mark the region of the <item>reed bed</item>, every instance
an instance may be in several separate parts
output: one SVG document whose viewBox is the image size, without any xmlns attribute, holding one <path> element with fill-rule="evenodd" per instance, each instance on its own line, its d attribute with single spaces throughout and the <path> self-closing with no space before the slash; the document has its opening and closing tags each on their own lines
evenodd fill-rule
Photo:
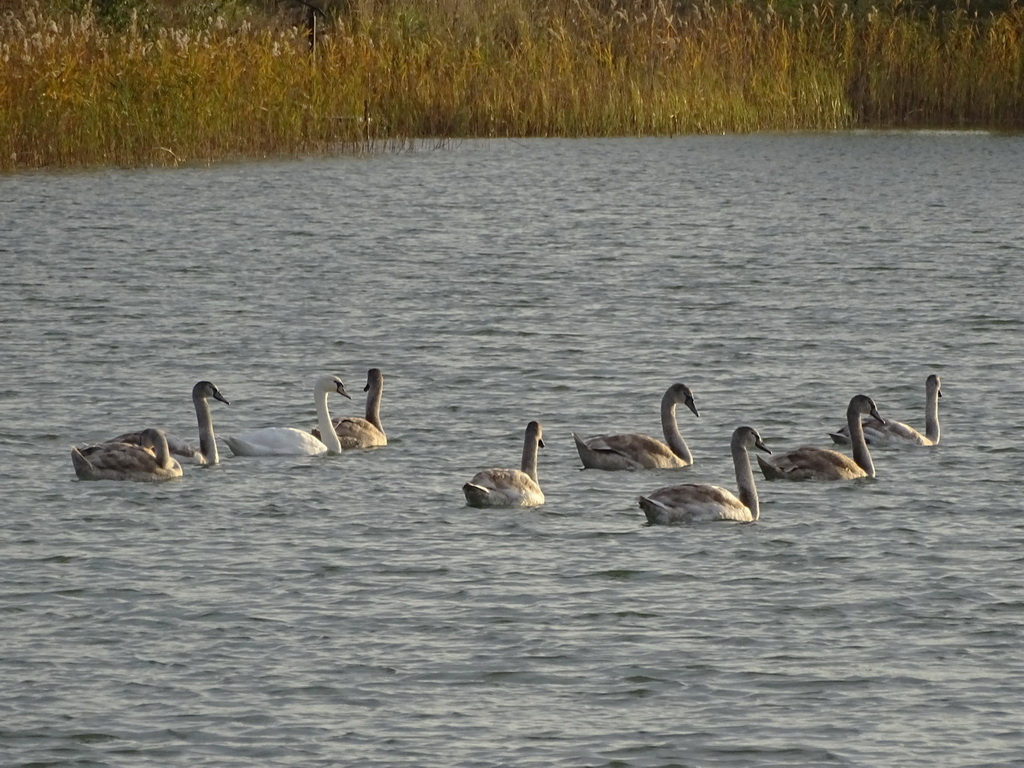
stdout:
<svg viewBox="0 0 1024 768">
<path fill-rule="evenodd" d="M 877 126 L 1019 129 L 1024 125 L 1024 10 L 1016 6 L 984 17 L 958 11 L 920 15 L 894 8 L 855 13 L 846 6 L 819 3 L 785 13 L 741 2 L 680 7 L 658 0 L 619 6 L 614 2 L 517 0 L 354 0 L 324 25 L 312 51 L 304 28 L 244 10 L 181 25 L 145 23 L 134 13 L 120 26 L 105 24 L 88 8 L 78 13 L 56 13 L 36 4 L 0 16 L 0 168 L 112 164 L 129 166 L 338 151 L 376 151 L 418 140 L 492 136 L 591 136 L 838 129 Z"/>
</svg>

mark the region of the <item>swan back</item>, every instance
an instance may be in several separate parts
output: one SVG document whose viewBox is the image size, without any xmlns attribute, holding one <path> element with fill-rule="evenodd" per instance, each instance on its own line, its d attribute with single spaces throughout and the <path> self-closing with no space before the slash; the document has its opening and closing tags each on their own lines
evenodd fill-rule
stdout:
<svg viewBox="0 0 1024 768">
<path fill-rule="evenodd" d="M 141 431 L 140 444 L 110 442 L 83 448 L 72 448 L 72 461 L 77 477 L 86 480 L 115 480 L 158 481 L 182 477 L 182 469 L 180 463 L 170 455 L 166 438 L 163 431 L 153 428 Z"/>
<path fill-rule="evenodd" d="M 644 434 L 633 433 L 601 435 L 585 439 L 576 433 L 572 433 L 583 467 L 607 470 L 623 470 L 677 468 L 689 466 L 693 461 L 693 457 L 679 429 L 676 414 L 677 404 L 684 404 L 695 416 L 699 416 L 692 392 L 684 383 L 676 382 L 670 386 L 662 397 L 661 408 L 662 427 L 666 443 Z"/>
<path fill-rule="evenodd" d="M 637 499 L 650 524 L 668 524 L 727 520 L 750 522 L 759 519 L 759 502 L 749 459 L 749 451 L 755 449 L 771 453 L 756 430 L 748 426 L 742 426 L 734 430 L 730 444 L 739 496 L 720 486 L 704 484 L 684 484 L 664 487 Z"/>
<path fill-rule="evenodd" d="M 530 507 L 544 504 L 545 498 L 540 487 L 537 472 L 537 460 L 538 448 L 544 447 L 542 425 L 536 421 L 531 421 L 526 428 L 523 451 L 520 469 L 490 468 L 479 472 L 462 486 L 469 507 Z"/>
</svg>

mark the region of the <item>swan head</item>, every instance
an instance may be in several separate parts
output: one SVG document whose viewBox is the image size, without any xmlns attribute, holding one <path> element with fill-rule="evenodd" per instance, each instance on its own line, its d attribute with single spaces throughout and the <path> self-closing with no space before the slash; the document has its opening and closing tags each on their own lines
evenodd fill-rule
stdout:
<svg viewBox="0 0 1024 768">
<path fill-rule="evenodd" d="M 733 447 L 741 447 L 747 450 L 756 449 L 768 454 L 772 453 L 766 445 L 757 431 L 751 427 L 747 426 L 740 426 L 733 432 L 732 443 Z"/>
<path fill-rule="evenodd" d="M 339 377 L 332 375 L 326 375 L 318 378 L 316 389 L 318 393 L 337 393 L 351 400 L 351 397 L 346 391 L 343 382 Z"/>
<path fill-rule="evenodd" d="M 935 374 L 928 375 L 926 382 L 926 391 L 929 392 L 935 391 L 937 397 L 942 397 L 941 388 L 941 381 L 939 376 Z"/>
<path fill-rule="evenodd" d="M 230 406 L 230 403 L 213 383 L 209 381 L 204 380 L 196 383 L 192 391 L 193 399 L 207 399 L 211 397 L 224 403 Z"/>
<path fill-rule="evenodd" d="M 885 419 L 879 414 L 873 400 L 870 397 L 860 394 L 851 399 L 848 409 L 848 413 L 855 413 L 861 415 L 870 415 L 875 419 L 882 424 L 886 423 Z"/>
<path fill-rule="evenodd" d="M 692 391 L 684 383 L 678 382 L 670 387 L 668 392 L 672 400 L 676 403 L 683 403 L 695 416 L 699 417 L 699 413 L 695 403 Z"/>
<path fill-rule="evenodd" d="M 372 389 L 382 385 L 383 378 L 381 370 L 378 368 L 372 368 L 368 371 L 366 384 L 363 389 L 364 392 L 368 392 Z"/>
<path fill-rule="evenodd" d="M 527 427 L 527 435 L 536 440 L 537 443 L 540 448 L 544 448 L 545 446 L 542 436 L 542 427 L 540 423 L 536 421 L 531 421 Z"/>
</svg>

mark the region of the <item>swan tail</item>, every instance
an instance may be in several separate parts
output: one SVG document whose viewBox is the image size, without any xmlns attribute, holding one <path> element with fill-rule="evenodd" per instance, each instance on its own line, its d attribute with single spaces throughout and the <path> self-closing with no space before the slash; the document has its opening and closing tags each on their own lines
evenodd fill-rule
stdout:
<svg viewBox="0 0 1024 768">
<path fill-rule="evenodd" d="M 654 524 L 661 522 L 668 510 L 665 505 L 642 495 L 638 497 L 638 505 L 644 513 L 649 523 Z"/>
<path fill-rule="evenodd" d="M 593 451 L 586 444 L 583 438 L 573 431 L 572 436 L 575 442 L 576 448 L 584 469 L 589 467 L 592 465 L 592 461 L 588 464 L 588 457 L 593 455 Z"/>
<path fill-rule="evenodd" d="M 84 480 L 95 479 L 95 474 L 94 469 L 78 448 L 74 447 L 71 449 L 72 461 L 76 474 L 79 478 Z"/>
<path fill-rule="evenodd" d="M 764 459 L 759 455 L 755 455 L 760 468 L 766 480 L 776 480 L 784 478 L 784 473 L 780 471 L 777 467 Z"/>
<path fill-rule="evenodd" d="M 841 445 L 848 445 L 850 441 L 847 435 L 839 432 L 828 433 L 834 444 Z"/>
<path fill-rule="evenodd" d="M 468 482 L 463 485 L 463 491 L 469 506 L 478 507 L 483 507 L 490 506 L 490 493 L 487 488 Z"/>
</svg>

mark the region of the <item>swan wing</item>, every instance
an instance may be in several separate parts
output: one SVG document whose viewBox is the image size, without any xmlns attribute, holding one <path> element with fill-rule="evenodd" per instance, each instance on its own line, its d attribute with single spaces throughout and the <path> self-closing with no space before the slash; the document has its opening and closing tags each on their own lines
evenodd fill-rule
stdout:
<svg viewBox="0 0 1024 768">
<path fill-rule="evenodd" d="M 823 480 L 842 479 L 851 479 L 868 476 L 866 472 L 852 459 L 846 455 L 833 450 L 814 447 L 802 447 L 786 453 L 775 455 L 769 460 L 757 455 L 757 460 L 766 480 L 786 479 L 791 480 L 800 480 L 819 479 Z"/>
<path fill-rule="evenodd" d="M 749 522 L 753 520 L 753 513 L 732 492 L 719 486 L 704 484 L 683 484 L 661 488 L 645 496 L 639 496 L 639 505 L 644 512 L 649 522 L 653 524 L 669 524 L 726 520 Z"/>
<path fill-rule="evenodd" d="M 601 435 L 583 440 L 574 434 L 578 452 L 585 467 L 604 469 L 647 469 L 674 468 L 688 466 L 665 443 L 644 434 L 623 434 Z"/>
<path fill-rule="evenodd" d="M 862 422 L 864 429 L 865 439 L 868 444 L 873 446 L 901 444 L 910 445 L 932 445 L 932 441 L 912 427 L 902 422 L 888 420 L 883 424 L 872 418 L 865 418 Z M 848 426 L 844 426 L 829 435 L 835 443 L 847 446 L 850 442 Z"/>
<path fill-rule="evenodd" d="M 284 427 L 270 427 L 223 438 L 236 456 L 318 456 L 327 452 L 327 446 L 311 434 L 297 429 Z"/>
<path fill-rule="evenodd" d="M 386 434 L 369 420 L 359 417 L 346 417 L 333 419 L 334 428 L 343 449 L 368 448 L 386 446 L 387 442 Z M 318 428 L 313 428 L 311 434 L 320 440 L 320 433 Z"/>
<path fill-rule="evenodd" d="M 348 443 L 360 448 L 376 447 L 387 445 L 387 439 L 384 432 L 367 419 L 359 417 L 349 417 L 340 419 L 334 420 L 335 430 L 344 447 L 348 447 Z"/>
<path fill-rule="evenodd" d="M 121 442 L 110 442 L 84 448 L 72 448 L 72 459 L 76 474 L 82 479 L 96 479 L 153 481 L 170 479 L 182 476 L 182 468 L 178 461 L 171 458 L 166 465 L 161 465 L 152 451 L 144 447 Z"/>
<path fill-rule="evenodd" d="M 171 455 L 180 462 L 197 465 L 204 465 L 208 462 L 201 452 L 182 438 L 170 433 L 165 433 Z M 142 430 L 122 434 L 108 441 L 110 443 L 126 443 L 136 445 L 141 445 Z"/>
<path fill-rule="evenodd" d="M 492 468 L 477 473 L 463 488 L 469 506 L 488 507 L 521 507 L 536 506 L 544 503 L 544 495 L 539 486 L 530 476 L 520 470 Z"/>
</svg>

